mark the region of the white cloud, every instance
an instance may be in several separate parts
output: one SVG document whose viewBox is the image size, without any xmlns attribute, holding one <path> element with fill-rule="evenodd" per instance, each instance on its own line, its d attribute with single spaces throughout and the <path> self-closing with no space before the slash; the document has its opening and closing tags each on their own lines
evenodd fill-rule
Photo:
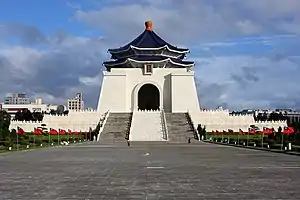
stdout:
<svg viewBox="0 0 300 200">
<path fill-rule="evenodd" d="M 196 59 L 198 66 L 196 64 L 196 77 L 201 83 L 199 88 L 202 95 L 202 103 L 209 107 L 214 107 L 217 102 L 225 103 L 232 108 L 242 108 L 269 107 L 267 108 L 274 107 L 280 101 L 281 106 L 291 106 L 289 105 L 300 106 L 300 93 L 300 88 L 296 86 L 297 81 L 299 80 L 300 68 L 298 64 L 290 61 L 289 59 L 283 59 L 279 61 L 264 57 L 259 58 L 250 56 L 233 56 L 229 57 L 215 57 L 214 59 L 206 58 L 200 58 Z M 210 85 L 219 85 L 223 88 L 213 97 L 216 98 L 212 100 L 210 95 L 211 89 Z M 300 56 L 296 58 L 300 60 Z"/>
</svg>

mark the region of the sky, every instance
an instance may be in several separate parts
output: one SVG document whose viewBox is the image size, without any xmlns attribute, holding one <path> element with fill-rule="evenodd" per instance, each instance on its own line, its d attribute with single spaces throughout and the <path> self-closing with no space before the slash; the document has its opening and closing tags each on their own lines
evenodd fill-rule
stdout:
<svg viewBox="0 0 300 200">
<path fill-rule="evenodd" d="M 188 47 L 191 52 L 186 59 L 195 62 L 195 79 L 201 106 L 205 108 L 215 108 L 219 106 L 235 110 L 261 108 L 300 108 L 300 88 L 298 84 L 300 75 L 300 0 L 158 0 L 53 0 L 49 1 L 33 0 L 0 0 L 0 100 L 9 92 L 24 92 L 33 97 L 42 97 L 46 103 L 66 103 L 66 99 L 74 96 L 78 92 L 83 92 L 86 106 L 96 108 L 102 78 L 103 62 L 109 59 L 108 48 L 116 48 L 124 45 L 132 40 L 144 31 L 144 21 L 152 20 L 154 31 L 168 42 L 176 46 Z"/>
</svg>

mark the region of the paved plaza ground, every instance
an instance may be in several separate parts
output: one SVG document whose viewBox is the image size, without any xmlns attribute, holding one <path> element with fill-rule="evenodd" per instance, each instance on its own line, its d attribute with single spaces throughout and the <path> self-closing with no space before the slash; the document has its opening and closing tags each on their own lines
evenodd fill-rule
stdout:
<svg viewBox="0 0 300 200">
<path fill-rule="evenodd" d="M 24 152 L 16 152 L 5 154 L 0 154 L 0 199 L 26 199 L 37 200 L 74 199 L 193 199 L 297 199 L 300 195 L 300 157 L 276 153 L 209 144 L 204 143 L 196 144 L 180 144 L 134 143 L 129 147 L 124 144 L 110 144 L 91 143 L 89 144 L 79 144 L 71 146 L 36 150 Z"/>
</svg>

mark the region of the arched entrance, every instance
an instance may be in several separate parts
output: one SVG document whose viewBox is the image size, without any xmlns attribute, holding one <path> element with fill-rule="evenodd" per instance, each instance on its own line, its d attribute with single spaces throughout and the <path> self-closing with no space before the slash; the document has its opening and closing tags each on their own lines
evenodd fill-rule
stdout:
<svg viewBox="0 0 300 200">
<path fill-rule="evenodd" d="M 159 110 L 160 106 L 160 95 L 159 90 L 155 85 L 151 84 L 145 84 L 139 89 L 138 94 L 138 109 L 143 110 Z"/>
</svg>

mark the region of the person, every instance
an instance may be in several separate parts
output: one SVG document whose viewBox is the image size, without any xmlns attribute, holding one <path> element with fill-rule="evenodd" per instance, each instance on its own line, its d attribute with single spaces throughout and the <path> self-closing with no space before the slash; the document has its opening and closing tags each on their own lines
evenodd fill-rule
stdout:
<svg viewBox="0 0 300 200">
<path fill-rule="evenodd" d="M 202 128 L 201 124 L 198 124 L 197 130 L 198 134 L 200 137 L 201 139 L 202 137 Z"/>
<path fill-rule="evenodd" d="M 188 139 L 188 144 L 192 143 L 191 142 L 191 139 L 189 137 Z"/>
<path fill-rule="evenodd" d="M 131 141 L 127 140 L 127 145 L 130 146 L 130 142 Z"/>
</svg>

